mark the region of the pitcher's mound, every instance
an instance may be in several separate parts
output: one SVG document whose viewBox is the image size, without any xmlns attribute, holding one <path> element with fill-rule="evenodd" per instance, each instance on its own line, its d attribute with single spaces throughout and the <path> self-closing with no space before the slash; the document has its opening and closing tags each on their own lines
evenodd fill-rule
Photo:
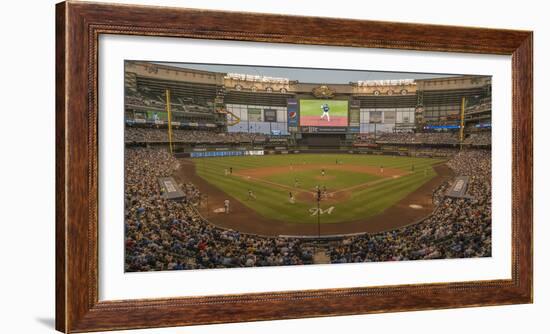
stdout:
<svg viewBox="0 0 550 334">
<path fill-rule="evenodd" d="M 421 209 L 424 208 L 420 205 L 414 204 L 410 204 L 409 207 L 413 209 Z"/>
</svg>

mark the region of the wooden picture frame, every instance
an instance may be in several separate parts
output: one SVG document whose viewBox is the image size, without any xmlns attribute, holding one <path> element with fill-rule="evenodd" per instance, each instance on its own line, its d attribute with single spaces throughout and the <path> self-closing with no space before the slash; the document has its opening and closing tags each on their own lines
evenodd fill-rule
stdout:
<svg viewBox="0 0 550 334">
<path fill-rule="evenodd" d="M 65 332 L 76 332 L 172 326 L 388 312 L 527 303 L 533 301 L 532 199 L 533 177 L 533 32 L 507 30 L 294 16 L 90 3 L 69 1 L 58 4 L 56 10 L 56 322 L 56 329 Z M 513 160 L 512 165 L 512 278 L 499 280 L 351 288 L 176 298 L 114 301 L 98 301 L 98 166 L 97 109 L 98 37 L 103 34 L 180 37 L 185 38 L 252 41 L 338 46 L 507 55 L 512 55 Z"/>
</svg>

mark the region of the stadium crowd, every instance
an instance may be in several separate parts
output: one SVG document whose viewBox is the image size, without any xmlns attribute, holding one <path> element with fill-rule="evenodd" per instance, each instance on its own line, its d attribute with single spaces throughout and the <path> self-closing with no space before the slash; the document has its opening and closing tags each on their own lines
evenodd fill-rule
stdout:
<svg viewBox="0 0 550 334">
<path fill-rule="evenodd" d="M 417 148 L 413 151 L 415 156 L 420 157 L 450 157 L 456 154 L 459 150 L 458 148 L 441 147 L 435 146 L 422 146 L 424 147 Z"/>
<path fill-rule="evenodd" d="M 377 143 L 406 144 L 458 144 L 459 142 L 458 136 L 456 133 L 448 132 L 418 133 L 402 132 L 400 133 L 384 133 L 379 136 L 376 140 Z"/>
<path fill-rule="evenodd" d="M 372 135 L 358 135 L 354 140 L 354 145 L 359 146 L 363 144 L 415 144 L 432 145 L 449 144 L 453 145 L 460 144 L 457 133 L 443 132 L 435 132 L 433 133 L 383 133 L 376 138 Z M 204 130 L 192 130 L 175 128 L 173 131 L 173 139 L 175 142 L 190 143 L 263 143 L 269 140 L 270 136 L 264 133 L 246 132 L 219 132 Z M 168 131 L 166 128 L 146 127 L 135 127 L 127 126 L 125 132 L 125 142 L 148 143 L 164 143 L 168 142 Z M 491 141 L 490 132 L 481 132 L 476 134 L 472 134 L 465 139 L 465 144 L 484 145 L 490 145 Z M 276 136 L 277 140 L 287 139 L 286 137 Z"/>
<path fill-rule="evenodd" d="M 212 268 L 265 266 L 307 264 L 313 263 L 313 248 L 301 245 L 300 239 L 286 238 L 271 238 L 245 235 L 235 231 L 217 228 L 201 218 L 194 206 L 200 205 L 201 193 L 193 184 L 179 184 L 187 196 L 181 201 L 165 200 L 156 178 L 171 175 L 178 167 L 178 161 L 165 151 L 145 148 L 126 148 L 125 211 L 125 268 L 126 272 Z"/>
<path fill-rule="evenodd" d="M 376 142 L 374 135 L 364 134 L 360 134 L 356 136 L 355 135 L 354 144 L 354 145 L 369 144 L 375 144 Z"/>
<path fill-rule="evenodd" d="M 370 145 L 375 144 L 385 144 L 394 145 L 407 144 L 430 145 L 455 145 L 459 143 L 458 133 L 446 132 L 422 133 L 403 132 L 399 133 L 382 133 L 376 138 L 372 135 L 368 135 L 364 134 L 356 136 L 354 142 L 354 146 Z M 484 132 L 472 133 L 466 137 L 463 143 L 467 145 L 482 146 L 491 146 L 491 131 L 486 131 Z"/>
<path fill-rule="evenodd" d="M 146 271 L 309 264 L 313 263 L 314 247 L 299 238 L 265 237 L 242 234 L 237 231 L 222 229 L 210 224 L 199 215 L 196 207 L 201 204 L 201 192 L 192 184 L 179 184 L 186 194 L 182 201 L 166 200 L 156 178 L 171 175 L 178 167 L 178 161 L 164 150 L 148 148 L 126 148 L 125 159 L 125 271 Z M 447 164 L 458 175 L 469 176 L 468 198 L 453 198 L 445 196 L 451 185 L 450 181 L 440 186 L 433 194 L 433 200 L 437 206 L 433 214 L 422 222 L 404 228 L 377 234 L 357 236 L 330 242 L 325 250 L 332 263 L 429 259 L 443 258 L 478 257 L 491 256 L 491 151 L 473 150 L 459 152 Z"/>
<path fill-rule="evenodd" d="M 468 145 L 481 146 L 486 146 L 491 145 L 491 132 L 489 131 L 485 131 L 487 132 L 482 132 L 470 134 L 464 141 L 464 144 Z"/>
<path fill-rule="evenodd" d="M 125 105 L 136 107 L 156 107 L 158 111 L 162 112 L 165 111 L 166 106 L 164 94 L 156 94 L 146 90 L 140 90 L 136 91 L 128 89 L 125 98 Z M 214 112 L 212 101 L 194 99 L 182 96 L 172 95 L 171 100 L 171 107 L 174 112 L 193 113 L 199 113 L 208 114 Z"/>
<path fill-rule="evenodd" d="M 266 141 L 267 136 L 264 134 L 256 133 L 234 132 L 226 132 L 220 133 L 212 131 L 196 130 L 173 129 L 173 141 L 180 143 L 191 143 L 195 144 L 199 143 L 230 143 L 234 144 L 241 143 L 262 143 Z M 125 132 L 125 142 L 128 143 L 134 142 L 139 143 L 168 143 L 168 132 L 166 128 L 161 129 L 157 128 L 126 127 Z"/>
<path fill-rule="evenodd" d="M 492 102 L 490 97 L 485 98 L 481 99 L 480 100 L 470 106 L 469 106 L 465 109 L 466 114 L 487 111 L 492 109 Z"/>
</svg>

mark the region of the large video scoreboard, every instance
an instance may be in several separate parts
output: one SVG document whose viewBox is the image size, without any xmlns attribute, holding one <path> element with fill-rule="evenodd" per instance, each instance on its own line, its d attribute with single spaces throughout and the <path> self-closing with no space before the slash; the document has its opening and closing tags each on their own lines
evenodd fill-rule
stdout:
<svg viewBox="0 0 550 334">
<path fill-rule="evenodd" d="M 314 99 L 316 100 L 301 99 L 299 102 L 299 112 L 300 126 L 334 127 L 348 127 L 348 100 L 324 100 Z"/>
<path fill-rule="evenodd" d="M 357 101 L 339 100 L 315 99 L 289 99 L 288 104 L 289 128 L 289 132 L 314 133 L 342 133 L 359 132 L 359 105 Z"/>
</svg>

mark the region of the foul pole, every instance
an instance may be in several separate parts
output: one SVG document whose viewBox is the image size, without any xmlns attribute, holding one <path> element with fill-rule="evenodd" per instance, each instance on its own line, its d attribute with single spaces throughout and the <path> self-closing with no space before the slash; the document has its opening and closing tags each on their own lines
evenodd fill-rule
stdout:
<svg viewBox="0 0 550 334">
<path fill-rule="evenodd" d="M 169 147 L 170 153 L 173 154 L 172 130 L 171 115 L 171 103 L 170 90 L 166 88 L 165 92 L 166 98 L 166 110 L 168 117 L 168 129 Z"/>
<path fill-rule="evenodd" d="M 321 235 L 320 216 L 320 207 L 321 195 L 321 191 L 319 186 L 317 186 L 317 216 L 318 238 L 320 241 Z"/>
</svg>

